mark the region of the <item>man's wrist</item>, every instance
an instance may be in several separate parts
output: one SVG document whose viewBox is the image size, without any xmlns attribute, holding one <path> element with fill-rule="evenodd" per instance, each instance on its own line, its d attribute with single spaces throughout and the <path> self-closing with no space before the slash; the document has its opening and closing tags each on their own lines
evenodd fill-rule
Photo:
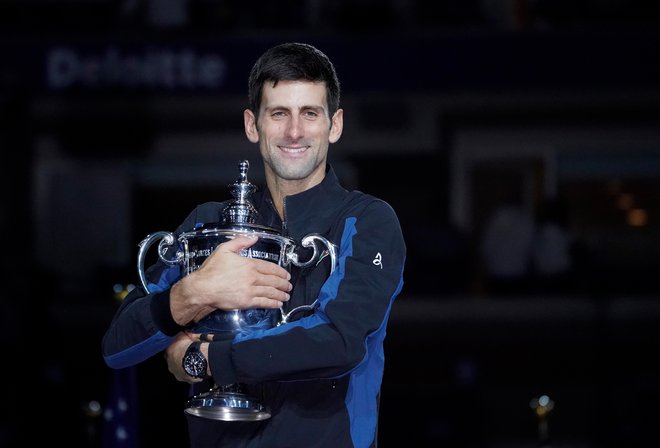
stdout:
<svg viewBox="0 0 660 448">
<path fill-rule="evenodd" d="M 211 377 L 211 365 L 209 361 L 209 347 L 210 343 L 206 342 L 201 342 L 199 348 L 200 350 L 207 362 L 207 366 L 206 375 L 207 377 Z"/>
</svg>

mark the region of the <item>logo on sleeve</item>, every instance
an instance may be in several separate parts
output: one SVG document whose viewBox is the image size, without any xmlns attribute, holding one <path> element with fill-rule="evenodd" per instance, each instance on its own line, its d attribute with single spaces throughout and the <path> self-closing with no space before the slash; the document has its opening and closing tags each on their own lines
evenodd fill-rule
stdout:
<svg viewBox="0 0 660 448">
<path fill-rule="evenodd" d="M 380 252 L 378 252 L 372 262 L 375 266 L 379 266 L 382 270 L 383 267 L 382 262 L 382 257 Z"/>
</svg>

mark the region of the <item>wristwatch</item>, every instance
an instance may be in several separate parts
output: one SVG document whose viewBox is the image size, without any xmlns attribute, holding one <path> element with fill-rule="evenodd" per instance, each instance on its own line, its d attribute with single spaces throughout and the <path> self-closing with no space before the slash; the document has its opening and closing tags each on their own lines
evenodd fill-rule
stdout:
<svg viewBox="0 0 660 448">
<path fill-rule="evenodd" d="M 185 372 L 190 376 L 196 378 L 206 378 L 207 374 L 207 361 L 200 349 L 201 342 L 194 342 L 189 345 L 182 360 L 182 366 Z"/>
</svg>

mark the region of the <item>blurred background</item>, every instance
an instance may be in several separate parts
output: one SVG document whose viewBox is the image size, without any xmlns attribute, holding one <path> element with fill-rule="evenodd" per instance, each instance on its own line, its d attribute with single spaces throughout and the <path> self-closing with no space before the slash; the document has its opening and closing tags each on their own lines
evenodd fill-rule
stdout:
<svg viewBox="0 0 660 448">
<path fill-rule="evenodd" d="M 155 230 L 173 230 L 196 203 L 226 198 L 240 158 L 251 160 L 250 181 L 263 182 L 257 150 L 244 137 L 242 113 L 247 104 L 247 75 L 256 57 L 272 44 L 296 40 L 315 44 L 333 59 L 342 82 L 345 130 L 341 141 L 331 148 L 331 161 L 345 185 L 382 197 L 397 209 L 409 249 L 404 290 L 393 308 L 386 343 L 379 446 L 390 447 L 405 439 L 407 446 L 499 447 L 647 447 L 660 445 L 660 370 L 657 366 L 660 305 L 660 3 L 650 0 L 294 0 L 259 4 L 229 0 L 0 0 L 0 145 L 3 157 L 0 206 L 4 254 L 0 325 L 5 384 L 0 412 L 0 447 L 57 441 L 80 447 L 125 446 L 105 443 L 110 427 L 104 416 L 115 404 L 117 374 L 103 364 L 99 342 L 126 288 L 138 281 L 136 265 L 139 240 Z M 127 421 L 132 447 L 188 446 L 183 409 L 187 388 L 171 377 L 161 356 L 130 370 L 133 419 Z"/>
</svg>

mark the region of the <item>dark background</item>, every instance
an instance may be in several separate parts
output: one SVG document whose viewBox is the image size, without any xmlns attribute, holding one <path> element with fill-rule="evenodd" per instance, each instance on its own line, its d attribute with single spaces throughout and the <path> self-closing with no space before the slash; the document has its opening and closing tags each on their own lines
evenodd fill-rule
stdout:
<svg viewBox="0 0 660 448">
<path fill-rule="evenodd" d="M 117 291 L 137 282 L 137 243 L 151 231 L 172 230 L 196 203 L 225 198 L 239 158 L 251 160 L 250 180 L 261 183 L 257 150 L 246 141 L 242 128 L 249 70 L 256 57 L 271 44 L 294 40 L 316 44 L 333 59 L 343 84 L 344 136 L 331 150 L 331 161 L 346 185 L 380 196 L 397 209 L 409 248 L 404 289 L 393 308 L 386 341 L 387 358 L 381 404 L 380 447 L 395 446 L 394 440 L 405 440 L 409 446 L 518 447 L 545 445 L 561 447 L 643 447 L 660 445 L 660 372 L 656 364 L 660 317 L 660 25 L 660 7 L 656 1 L 592 0 L 289 1 L 263 4 L 204 0 L 0 0 L 0 144 L 3 168 L 0 207 L 3 243 L 1 320 L 4 388 L 0 424 L 0 447 L 59 441 L 69 446 L 101 447 L 104 410 L 109 406 L 112 371 L 103 364 L 99 342 L 118 304 Z M 525 274 L 504 292 L 489 281 L 480 249 L 488 219 L 501 203 L 502 190 L 513 192 L 526 213 L 539 219 L 550 199 L 562 205 L 562 224 L 572 238 L 570 270 L 562 281 Z M 182 406 L 187 388 L 170 377 L 163 359 L 156 357 L 137 367 L 139 446 L 187 446 Z M 529 402 L 546 393 L 554 401 L 545 438 Z"/>
</svg>

